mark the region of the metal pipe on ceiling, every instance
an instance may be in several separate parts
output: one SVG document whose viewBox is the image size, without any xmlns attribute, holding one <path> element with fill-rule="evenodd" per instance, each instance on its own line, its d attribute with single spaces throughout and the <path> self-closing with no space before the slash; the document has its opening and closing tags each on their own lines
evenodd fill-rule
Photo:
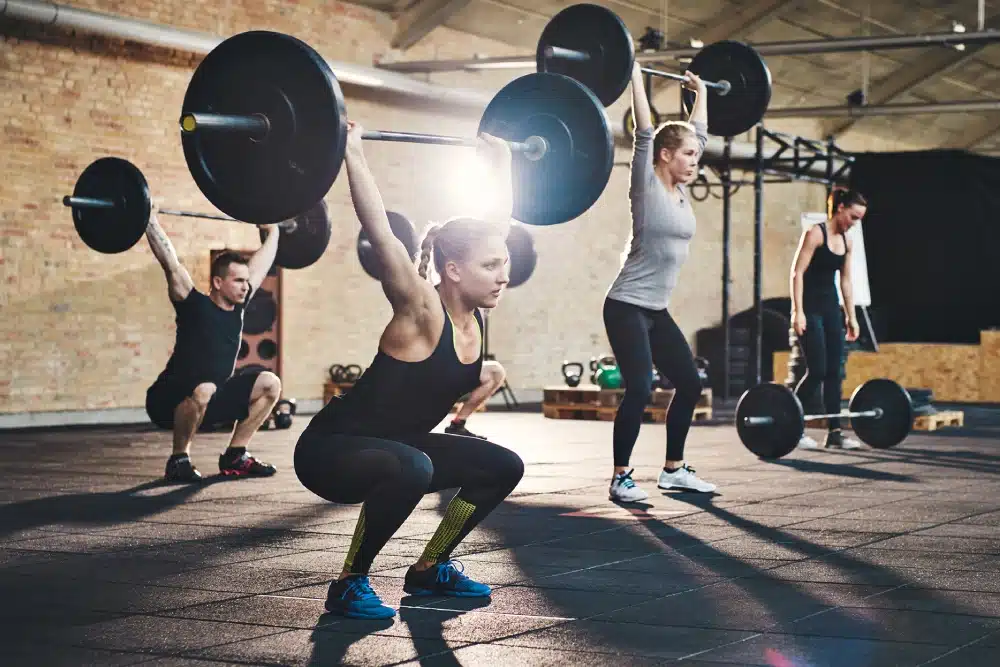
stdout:
<svg viewBox="0 0 1000 667">
<path fill-rule="evenodd" d="M 922 34 L 832 38 L 816 40 L 783 41 L 751 44 L 761 56 L 779 56 L 918 48 L 932 46 L 952 46 L 960 44 L 986 44 L 1000 42 L 1000 31 L 979 31 L 966 33 L 951 32 Z M 378 68 L 399 72 L 420 73 L 467 70 L 536 68 L 536 60 L 534 55 L 441 60 L 409 61 L 383 61 L 376 64 Z M 654 63 L 672 59 L 693 58 L 702 48 L 680 47 L 650 52 L 636 53 L 636 61 L 643 63 Z"/>
</svg>

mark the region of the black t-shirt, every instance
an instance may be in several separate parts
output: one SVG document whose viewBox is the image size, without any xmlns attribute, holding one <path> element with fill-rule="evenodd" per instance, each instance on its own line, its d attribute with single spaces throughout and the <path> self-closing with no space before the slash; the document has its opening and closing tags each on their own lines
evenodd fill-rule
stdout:
<svg viewBox="0 0 1000 667">
<path fill-rule="evenodd" d="M 206 295 L 193 288 L 188 296 L 181 302 L 172 301 L 176 314 L 176 340 L 173 353 L 156 382 L 167 382 L 183 393 L 190 393 L 199 384 L 209 382 L 220 386 L 232 376 L 241 342 L 245 306 L 253 295 L 249 292 L 244 304 L 236 304 L 232 310 L 224 310 L 218 306 Z"/>
</svg>

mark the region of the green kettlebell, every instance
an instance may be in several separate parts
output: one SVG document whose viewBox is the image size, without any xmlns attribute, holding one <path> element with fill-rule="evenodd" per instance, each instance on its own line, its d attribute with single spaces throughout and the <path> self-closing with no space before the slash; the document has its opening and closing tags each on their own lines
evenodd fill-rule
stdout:
<svg viewBox="0 0 1000 667">
<path fill-rule="evenodd" d="M 596 383 L 603 389 L 621 389 L 623 382 L 620 370 L 616 364 L 610 364 L 601 359 L 596 374 Z"/>
</svg>

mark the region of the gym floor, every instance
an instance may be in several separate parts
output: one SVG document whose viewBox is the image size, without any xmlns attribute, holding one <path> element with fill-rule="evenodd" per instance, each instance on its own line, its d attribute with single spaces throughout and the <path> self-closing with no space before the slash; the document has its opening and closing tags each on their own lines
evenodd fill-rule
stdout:
<svg viewBox="0 0 1000 667">
<path fill-rule="evenodd" d="M 51 430 L 0 434 L 0 623 L 6 666 L 157 665 L 557 665 L 853 665 L 994 666 L 1000 646 L 1000 434 L 995 410 L 969 411 L 965 429 L 914 434 L 892 451 L 796 452 L 777 463 L 758 462 L 739 442 L 731 425 L 694 426 L 687 454 L 700 475 L 721 486 L 715 497 L 656 492 L 654 476 L 663 454 L 663 425 L 644 425 L 636 451 L 636 477 L 651 493 L 650 501 L 625 509 L 607 501 L 611 423 L 555 420 L 500 410 L 476 415 L 469 426 L 518 451 L 527 463 L 526 476 L 514 494 L 466 540 L 457 554 L 470 574 L 495 586 L 491 602 L 402 597 L 402 575 L 435 529 L 448 496 L 429 495 L 376 560 L 373 585 L 401 614 L 391 622 L 343 620 L 322 614 L 327 584 L 340 570 L 358 508 L 326 504 L 300 486 L 291 467 L 293 444 L 309 417 L 298 416 L 291 430 L 259 432 L 251 450 L 280 467 L 276 477 L 171 487 L 160 483 L 168 436 L 144 427 Z M 195 441 L 194 460 L 209 474 L 226 436 L 212 433 Z"/>
</svg>

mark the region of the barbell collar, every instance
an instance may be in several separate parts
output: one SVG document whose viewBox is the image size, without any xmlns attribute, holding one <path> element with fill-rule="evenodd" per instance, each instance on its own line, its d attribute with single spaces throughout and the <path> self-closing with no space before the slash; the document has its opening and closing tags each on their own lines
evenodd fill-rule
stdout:
<svg viewBox="0 0 1000 667">
<path fill-rule="evenodd" d="M 592 58 L 589 53 L 557 46 L 547 46 L 544 50 L 545 57 L 551 59 L 557 59 L 581 62 L 588 61 Z"/>
<path fill-rule="evenodd" d="M 64 206 L 77 208 L 96 209 L 111 209 L 116 208 L 116 203 L 111 200 L 107 199 L 73 196 L 64 196 L 63 201 Z"/>
<path fill-rule="evenodd" d="M 264 114 L 223 114 L 198 112 L 184 114 L 179 122 L 183 133 L 190 134 L 197 132 L 209 132 L 247 134 L 253 139 L 265 138 L 270 130 L 270 123 Z"/>
</svg>

